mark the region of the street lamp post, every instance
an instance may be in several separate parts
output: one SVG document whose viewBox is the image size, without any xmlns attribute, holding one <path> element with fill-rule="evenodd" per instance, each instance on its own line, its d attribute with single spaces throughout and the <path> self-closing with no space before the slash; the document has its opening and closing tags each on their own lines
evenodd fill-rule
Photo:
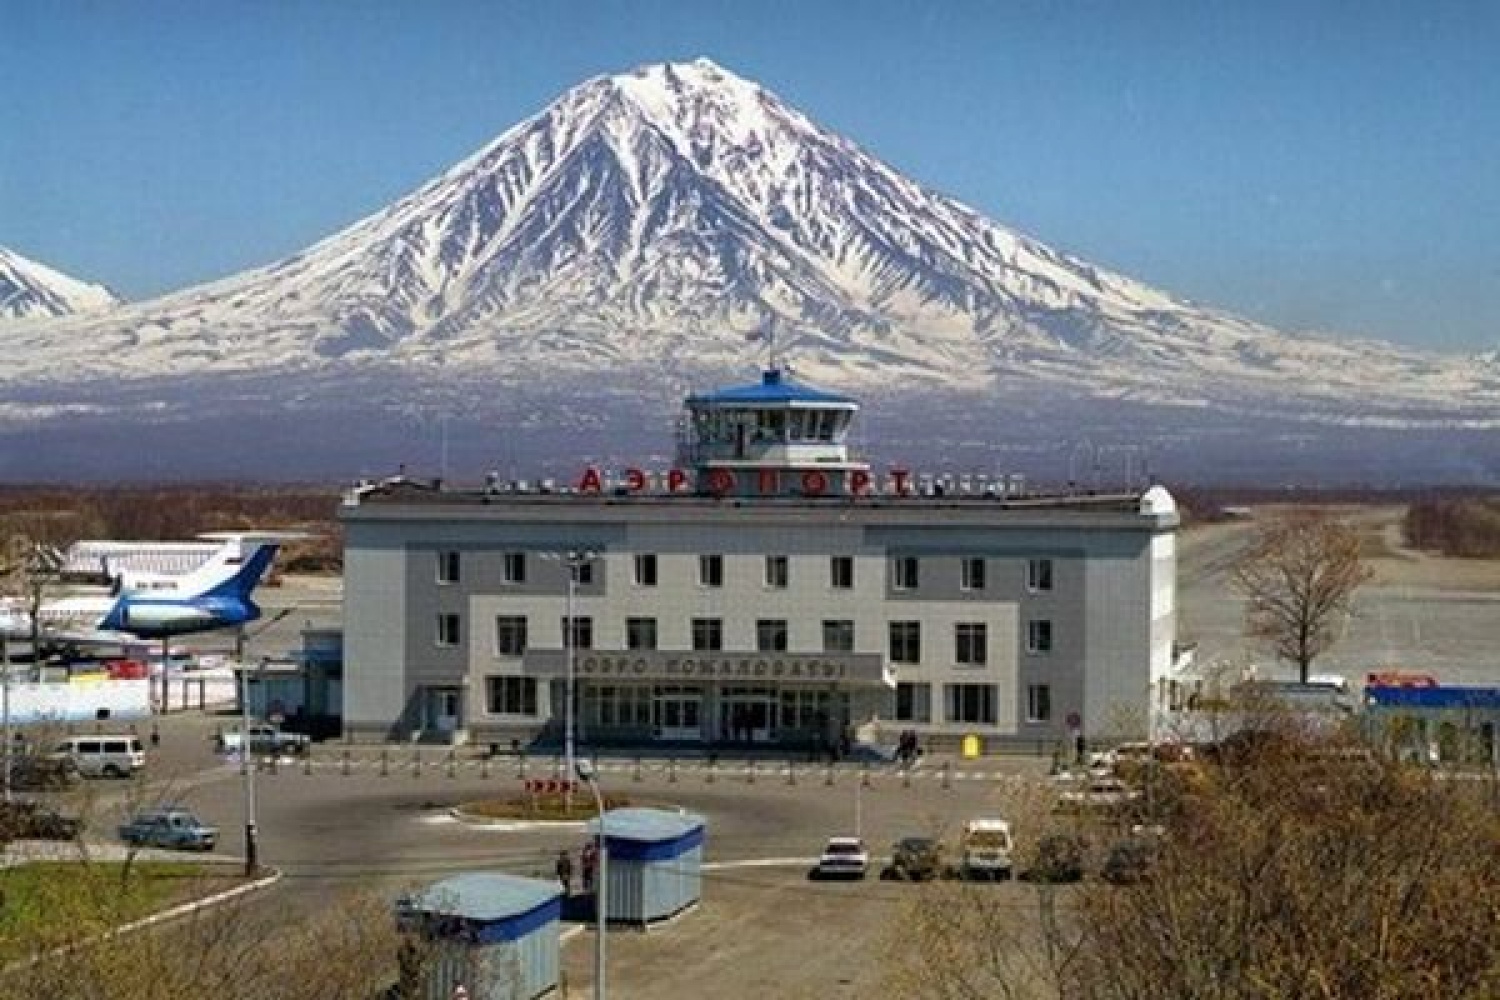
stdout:
<svg viewBox="0 0 1500 1000">
<path fill-rule="evenodd" d="M 251 747 L 249 692 L 249 670 L 242 661 L 240 665 L 241 687 L 241 728 L 240 751 L 242 770 L 244 778 L 245 846 L 245 876 L 254 876 L 258 870 L 258 836 L 256 814 L 255 766 Z"/>
<path fill-rule="evenodd" d="M 566 597 L 564 631 L 564 642 L 566 665 L 564 723 L 564 740 L 565 774 L 569 777 L 564 789 L 565 811 L 570 812 L 572 804 L 571 779 L 577 771 L 575 748 L 576 680 L 577 641 L 575 621 L 575 606 L 576 590 L 581 568 L 592 563 L 598 553 L 588 550 L 570 550 L 560 555 L 566 570 Z"/>
<path fill-rule="evenodd" d="M 0 715 L 3 715 L 3 745 L 0 745 L 0 783 L 3 783 L 3 800 L 8 803 L 12 800 L 12 727 L 10 698 L 11 688 L 11 664 L 9 640 L 0 630 L 0 671 L 4 671 L 0 678 Z"/>
<path fill-rule="evenodd" d="M 598 827 L 597 842 L 597 872 L 595 880 L 596 937 L 595 956 L 595 1000 L 606 1000 L 606 940 L 608 905 L 608 846 L 605 831 L 605 806 L 597 781 L 595 769 L 588 760 L 580 760 L 577 764 L 577 774 L 589 786 L 595 801 Z"/>
</svg>

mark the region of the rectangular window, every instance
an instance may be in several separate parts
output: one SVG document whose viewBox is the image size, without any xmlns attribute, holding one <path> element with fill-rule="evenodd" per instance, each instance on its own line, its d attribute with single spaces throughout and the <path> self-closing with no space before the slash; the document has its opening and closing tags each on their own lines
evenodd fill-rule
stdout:
<svg viewBox="0 0 1500 1000">
<path fill-rule="evenodd" d="M 785 652 L 788 647 L 788 630 L 787 621 L 783 619 L 761 619 L 756 622 L 757 651 L 764 652 Z"/>
<path fill-rule="evenodd" d="M 917 664 L 921 662 L 921 626 L 919 621 L 891 621 L 889 625 L 889 659 L 894 663 Z"/>
<path fill-rule="evenodd" d="M 824 652 L 852 652 L 854 648 L 855 636 L 853 620 L 823 620 L 822 627 Z"/>
<path fill-rule="evenodd" d="M 694 618 L 691 623 L 692 637 L 692 647 L 694 651 L 717 651 L 722 650 L 722 620 L 717 618 Z"/>
<path fill-rule="evenodd" d="M 830 585 L 832 589 L 848 590 L 854 588 L 854 559 L 849 556 L 832 556 L 830 562 Z"/>
<path fill-rule="evenodd" d="M 789 561 L 787 556 L 781 555 L 765 556 L 765 586 L 774 589 L 783 589 L 788 586 L 789 578 Z"/>
<path fill-rule="evenodd" d="M 1027 706 L 1026 721 L 1031 722 L 1050 722 L 1051 715 L 1050 686 L 1043 684 L 1028 685 L 1027 694 Z"/>
<path fill-rule="evenodd" d="M 918 588 L 919 582 L 919 563 L 916 557 L 907 556 L 891 559 L 892 586 L 893 590 L 914 590 Z"/>
<path fill-rule="evenodd" d="M 437 582 L 441 584 L 453 584 L 460 581 L 460 552 L 450 550 L 437 553 Z"/>
<path fill-rule="evenodd" d="M 594 563 L 592 559 L 570 563 L 576 585 L 591 585 L 594 580 Z"/>
<path fill-rule="evenodd" d="M 645 587 L 657 587 L 657 556 L 653 552 L 634 555 L 634 574 L 633 581 L 636 586 Z"/>
<path fill-rule="evenodd" d="M 531 677 L 492 677 L 486 677 L 486 709 L 489 714 L 500 714 L 537 716 L 537 680 Z"/>
<path fill-rule="evenodd" d="M 961 666 L 984 666 L 987 662 L 987 624 L 982 622 L 960 622 L 955 624 L 955 663 Z"/>
<path fill-rule="evenodd" d="M 437 645 L 449 647 L 460 645 L 460 616 L 456 613 L 442 613 L 437 616 L 437 630 L 436 639 Z"/>
<path fill-rule="evenodd" d="M 922 683 L 898 682 L 895 694 L 895 717 L 896 721 L 926 723 L 931 722 L 930 693 L 930 685 Z"/>
<path fill-rule="evenodd" d="M 1029 591 L 1036 592 L 1052 591 L 1053 587 L 1053 561 L 1049 559 L 1030 559 L 1027 565 L 1027 587 Z"/>
<path fill-rule="evenodd" d="M 502 581 L 507 584 L 520 584 L 526 582 L 526 558 L 525 553 L 515 552 L 508 552 L 504 554 L 502 572 Z"/>
<path fill-rule="evenodd" d="M 499 616 L 496 620 L 496 653 L 501 656 L 520 656 L 525 653 L 528 639 L 528 619 L 524 616 Z"/>
<path fill-rule="evenodd" d="M 995 689 L 993 685 L 975 684 L 949 684 L 945 686 L 946 702 L 946 721 L 950 722 L 994 725 L 995 721 Z"/>
<path fill-rule="evenodd" d="M 699 555 L 699 582 L 701 586 L 710 587 L 721 587 L 723 583 L 723 556 L 716 554 L 711 555 Z"/>
<path fill-rule="evenodd" d="M 657 622 L 655 618 L 641 617 L 627 618 L 626 624 L 627 630 L 626 645 L 629 650 L 657 650 Z"/>
<path fill-rule="evenodd" d="M 573 619 L 572 640 L 572 648 L 577 649 L 593 649 L 593 625 L 591 617 L 575 615 Z M 561 620 L 560 632 L 566 639 L 568 622 L 565 615 Z"/>
<path fill-rule="evenodd" d="M 984 590 L 986 585 L 986 564 L 984 558 L 964 558 L 961 562 L 961 571 L 960 588 L 965 591 L 975 591 Z"/>
<path fill-rule="evenodd" d="M 1027 627 L 1027 650 L 1031 653 L 1043 653 L 1050 652 L 1053 647 L 1053 638 L 1052 621 L 1044 619 L 1028 620 Z"/>
</svg>

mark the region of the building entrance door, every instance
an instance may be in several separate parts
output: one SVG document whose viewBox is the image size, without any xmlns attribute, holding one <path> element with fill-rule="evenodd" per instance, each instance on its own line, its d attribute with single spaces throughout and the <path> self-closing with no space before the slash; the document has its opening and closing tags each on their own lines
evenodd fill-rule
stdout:
<svg viewBox="0 0 1500 1000">
<path fill-rule="evenodd" d="M 700 692 L 675 691 L 658 694 L 655 700 L 656 730 L 659 738 L 665 740 L 701 740 L 703 736 L 701 716 L 702 696 Z"/>
<path fill-rule="evenodd" d="M 427 694 L 427 727 L 441 734 L 451 734 L 458 728 L 461 703 L 461 691 L 456 688 L 429 688 Z"/>
<path fill-rule="evenodd" d="M 719 737 L 732 742 L 765 742 L 771 739 L 774 724 L 776 701 L 774 692 L 768 690 L 726 688 L 721 696 L 719 703 Z"/>
</svg>

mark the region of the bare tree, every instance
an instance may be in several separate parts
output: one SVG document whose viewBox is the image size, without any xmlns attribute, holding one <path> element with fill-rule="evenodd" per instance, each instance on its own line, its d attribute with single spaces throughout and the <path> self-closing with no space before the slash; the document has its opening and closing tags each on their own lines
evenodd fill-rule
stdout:
<svg viewBox="0 0 1500 1000">
<path fill-rule="evenodd" d="M 1352 595 L 1372 574 L 1361 558 L 1359 537 L 1352 529 L 1321 512 L 1298 511 L 1269 520 L 1237 560 L 1231 572 L 1231 585 L 1246 598 L 1246 633 L 1267 643 L 1279 659 L 1297 664 L 1300 680 L 1306 684 L 1312 662 L 1335 643 L 1334 623 L 1351 610 Z"/>
</svg>

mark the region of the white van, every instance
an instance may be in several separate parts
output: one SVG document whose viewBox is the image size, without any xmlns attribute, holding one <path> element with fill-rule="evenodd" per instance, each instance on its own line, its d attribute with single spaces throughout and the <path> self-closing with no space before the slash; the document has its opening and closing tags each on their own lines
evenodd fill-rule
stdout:
<svg viewBox="0 0 1500 1000">
<path fill-rule="evenodd" d="M 964 879 L 1009 879 L 1012 873 L 1012 856 L 1014 848 L 1011 824 L 1003 819 L 991 818 L 979 818 L 967 821 L 964 827 L 961 845 L 962 852 L 960 874 Z"/>
<path fill-rule="evenodd" d="M 85 777 L 129 777 L 145 766 L 145 754 L 141 740 L 133 735 L 87 735 L 71 737 L 58 745 L 57 751 L 70 757 L 76 765 L 79 774 Z"/>
</svg>

